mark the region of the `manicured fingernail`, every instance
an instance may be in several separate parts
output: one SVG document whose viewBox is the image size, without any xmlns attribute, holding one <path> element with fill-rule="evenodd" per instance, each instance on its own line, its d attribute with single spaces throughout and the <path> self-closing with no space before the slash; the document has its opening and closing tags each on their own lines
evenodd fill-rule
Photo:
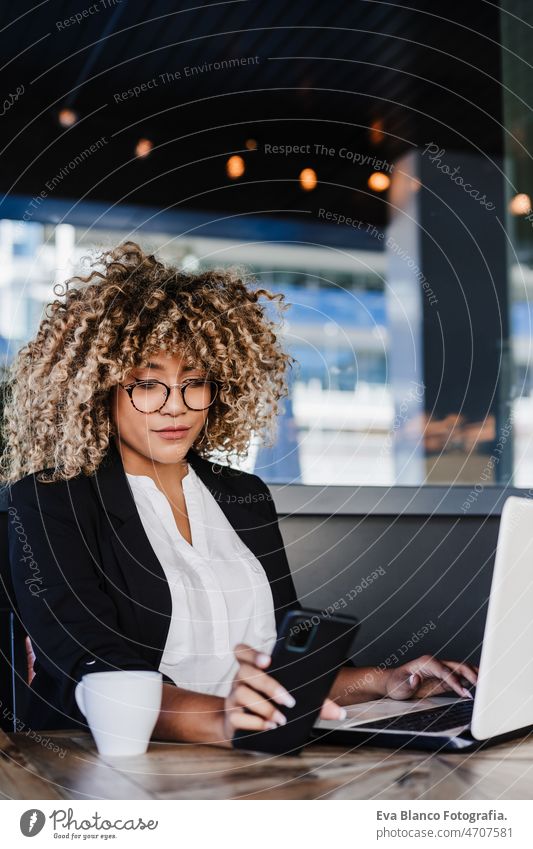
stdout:
<svg viewBox="0 0 533 849">
<path fill-rule="evenodd" d="M 415 674 L 411 674 L 409 678 L 409 685 L 411 688 L 415 687 L 417 682 L 417 678 Z"/>
<path fill-rule="evenodd" d="M 339 720 L 342 720 L 346 719 L 347 715 L 347 713 L 345 709 L 340 707 L 338 716 Z"/>
<path fill-rule="evenodd" d="M 472 699 L 474 698 L 471 692 L 465 688 L 462 688 L 463 695 L 467 698 Z"/>
<path fill-rule="evenodd" d="M 270 662 L 271 659 L 269 655 L 263 653 L 259 653 L 257 657 L 256 661 L 259 666 L 267 666 Z"/>
<path fill-rule="evenodd" d="M 265 724 L 265 729 L 270 730 L 275 728 L 278 727 L 276 723 L 272 721 L 266 721 Z"/>
<path fill-rule="evenodd" d="M 274 714 L 274 718 L 275 722 L 279 725 L 285 725 L 287 721 L 285 715 L 278 711 L 277 710 Z"/>
<path fill-rule="evenodd" d="M 277 689 L 274 697 L 277 702 L 291 708 L 295 706 L 296 702 L 293 696 L 284 689 Z"/>
</svg>

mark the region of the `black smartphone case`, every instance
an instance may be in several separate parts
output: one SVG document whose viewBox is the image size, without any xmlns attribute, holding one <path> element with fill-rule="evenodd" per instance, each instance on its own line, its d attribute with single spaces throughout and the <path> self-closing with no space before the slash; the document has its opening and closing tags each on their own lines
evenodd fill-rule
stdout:
<svg viewBox="0 0 533 849">
<path fill-rule="evenodd" d="M 310 740 L 312 728 L 339 669 L 346 661 L 358 627 L 358 622 L 353 618 L 339 615 L 329 616 L 316 611 L 306 609 L 288 612 L 282 622 L 270 664 L 265 671 L 272 676 L 294 696 L 296 703 L 292 709 L 272 701 L 278 710 L 287 717 L 286 725 L 263 731 L 237 730 L 233 738 L 233 748 L 277 754 L 299 754 L 303 746 Z M 306 638 L 306 645 L 296 645 Z"/>
</svg>

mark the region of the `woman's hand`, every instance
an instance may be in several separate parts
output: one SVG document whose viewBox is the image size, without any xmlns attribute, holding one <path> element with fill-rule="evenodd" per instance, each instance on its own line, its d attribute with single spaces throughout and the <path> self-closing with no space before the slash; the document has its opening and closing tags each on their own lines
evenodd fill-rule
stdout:
<svg viewBox="0 0 533 849">
<path fill-rule="evenodd" d="M 468 664 L 451 661 L 440 661 L 430 655 L 425 655 L 396 668 L 388 671 L 385 686 L 385 696 L 395 699 L 423 698 L 446 693 L 454 693 L 461 697 L 473 698 L 467 687 L 468 683 L 475 686 L 477 682 L 477 668 Z"/>
<path fill-rule="evenodd" d="M 239 729 L 254 731 L 261 731 L 275 728 L 286 723 L 286 716 L 277 708 L 276 704 L 291 708 L 296 704 L 293 696 L 270 675 L 263 671 L 269 666 L 271 659 L 269 655 L 258 652 L 248 646 L 241 644 L 235 648 L 235 656 L 240 666 L 233 680 L 231 691 L 224 701 L 224 733 L 227 740 L 231 741 L 235 731 Z M 324 719 L 343 719 L 346 715 L 345 711 L 328 698 L 323 703 L 320 716 Z"/>
<path fill-rule="evenodd" d="M 29 636 L 26 636 L 25 641 L 26 652 L 27 662 L 27 681 L 30 685 L 35 676 L 34 667 L 35 661 L 36 659 L 33 650 L 32 644 Z"/>
</svg>

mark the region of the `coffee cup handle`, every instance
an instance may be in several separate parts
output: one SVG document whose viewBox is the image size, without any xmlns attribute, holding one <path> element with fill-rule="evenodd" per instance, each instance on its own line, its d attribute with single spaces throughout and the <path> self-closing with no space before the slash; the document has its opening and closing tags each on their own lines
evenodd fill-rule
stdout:
<svg viewBox="0 0 533 849">
<path fill-rule="evenodd" d="M 83 681 L 80 681 L 77 685 L 74 692 L 75 697 L 78 707 L 84 716 L 86 715 L 84 700 L 83 693 Z"/>
</svg>

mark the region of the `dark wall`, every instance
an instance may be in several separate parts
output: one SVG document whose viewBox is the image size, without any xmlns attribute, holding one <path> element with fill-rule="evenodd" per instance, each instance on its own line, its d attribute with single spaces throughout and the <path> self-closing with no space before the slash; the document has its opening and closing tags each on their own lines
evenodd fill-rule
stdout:
<svg viewBox="0 0 533 849">
<path fill-rule="evenodd" d="M 294 515 L 281 519 L 282 532 L 300 601 L 311 608 L 322 609 L 337 603 L 338 612 L 357 616 L 362 624 L 354 645 L 352 658 L 359 665 L 386 663 L 394 665 L 428 652 L 444 658 L 479 662 L 500 517 L 464 516 L 310 516 Z"/>
</svg>

